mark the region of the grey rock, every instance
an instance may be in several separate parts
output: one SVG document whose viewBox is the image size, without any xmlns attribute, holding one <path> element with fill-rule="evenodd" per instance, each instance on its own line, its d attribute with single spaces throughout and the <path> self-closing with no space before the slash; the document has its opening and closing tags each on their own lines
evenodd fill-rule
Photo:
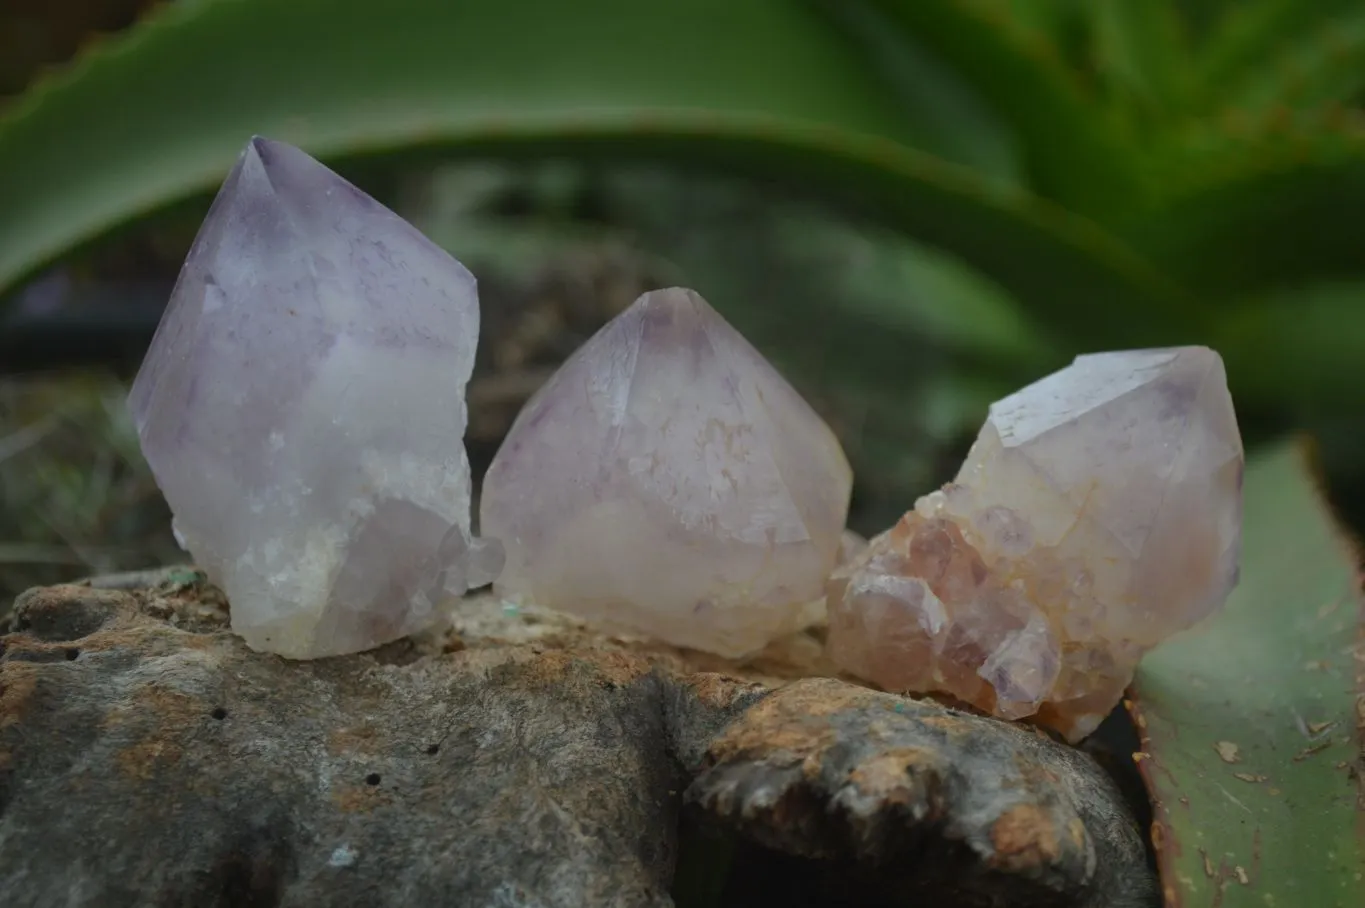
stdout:
<svg viewBox="0 0 1365 908">
<path fill-rule="evenodd" d="M 785 640 L 743 665 L 627 639 L 603 637 L 571 618 L 475 598 L 462 603 L 451 627 L 363 654 L 300 663 L 252 651 L 227 631 L 227 603 L 199 574 L 178 571 L 32 590 L 17 600 L 0 658 L 0 905 L 10 906 L 670 906 L 682 818 L 743 842 L 729 870 L 742 877 L 774 857 L 820 877 L 829 897 L 800 904 L 1117 906 L 1149 904 L 1151 885 L 1139 832 L 1114 787 L 1090 757 L 1034 731 L 826 678 L 816 640 Z M 717 904 L 740 904 L 732 886 Z"/>
</svg>

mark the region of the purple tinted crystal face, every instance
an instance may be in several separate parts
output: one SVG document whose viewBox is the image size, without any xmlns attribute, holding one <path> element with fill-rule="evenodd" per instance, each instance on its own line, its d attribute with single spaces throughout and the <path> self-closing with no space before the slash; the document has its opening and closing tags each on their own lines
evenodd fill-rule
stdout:
<svg viewBox="0 0 1365 908">
<path fill-rule="evenodd" d="M 694 291 L 670 289 L 648 293 L 589 340 L 527 404 L 490 467 L 481 496 L 481 532 L 503 541 L 508 561 L 497 590 L 658 637 L 666 642 L 731 655 L 750 652 L 807 621 L 839 550 L 851 485 L 851 472 L 836 438 L 814 411 L 753 347 Z"/>
<path fill-rule="evenodd" d="M 175 515 L 177 529 L 195 560 L 230 596 L 234 629 L 253 647 L 303 659 L 362 650 L 402 636 L 431 620 L 438 589 L 462 592 L 478 543 L 469 539 L 470 473 L 463 445 L 466 416 L 464 390 L 472 370 L 479 324 L 475 279 L 464 267 L 391 212 L 298 149 L 258 138 L 249 143 L 221 188 L 187 257 L 169 304 L 131 392 L 130 404 L 144 453 Z"/>
</svg>

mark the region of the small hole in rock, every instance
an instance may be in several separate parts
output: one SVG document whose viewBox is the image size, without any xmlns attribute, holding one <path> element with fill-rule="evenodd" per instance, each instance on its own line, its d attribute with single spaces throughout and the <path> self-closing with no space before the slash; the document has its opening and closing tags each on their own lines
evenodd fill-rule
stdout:
<svg viewBox="0 0 1365 908">
<path fill-rule="evenodd" d="M 69 648 L 65 650 L 65 658 L 69 661 L 74 661 L 80 656 L 81 650 L 77 648 Z"/>
<path fill-rule="evenodd" d="M 227 710 L 222 707 L 218 707 L 213 709 L 210 715 L 214 720 L 224 720 L 227 716 Z"/>
<path fill-rule="evenodd" d="M 368 785 L 375 786 L 379 785 L 382 777 L 377 773 L 370 773 L 365 780 Z"/>
<path fill-rule="evenodd" d="M 425 751 L 428 755 L 434 755 L 438 753 L 440 749 L 439 743 L 433 743 L 426 748 Z"/>
</svg>

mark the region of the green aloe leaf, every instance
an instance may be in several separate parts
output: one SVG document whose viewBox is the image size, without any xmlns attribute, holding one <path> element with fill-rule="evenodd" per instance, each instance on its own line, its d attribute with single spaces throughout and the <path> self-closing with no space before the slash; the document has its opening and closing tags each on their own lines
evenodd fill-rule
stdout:
<svg viewBox="0 0 1365 908">
<path fill-rule="evenodd" d="M 1185 132 L 1179 139 L 1180 146 L 1161 164 L 1169 195 L 1164 205 L 1116 229 L 1169 273 L 1213 301 L 1239 302 L 1242 297 L 1312 281 L 1365 277 L 1365 261 L 1357 238 L 1365 234 L 1365 130 L 1329 112 L 1295 113 L 1283 110 L 1255 119 L 1233 118 Z"/>
<path fill-rule="evenodd" d="M 1003 186 L 1020 186 L 1023 176 L 1017 139 L 1003 115 L 991 107 L 963 78 L 914 33 L 895 27 L 884 12 L 865 0 L 827 0 L 816 5 L 865 52 L 867 62 L 906 105 L 909 115 L 937 140 L 931 145 L 921 140 L 920 147 L 948 160 L 968 165 L 980 175 Z"/>
<path fill-rule="evenodd" d="M 1089 216 L 1103 218 L 1142 202 L 1148 192 L 1139 161 L 1117 115 L 1105 108 L 1064 61 L 1063 53 L 1047 33 L 1016 19 L 1008 4 L 978 0 L 866 0 L 890 22 L 948 63 L 1013 127 L 1019 138 L 1026 169 L 1036 192 Z"/>
<path fill-rule="evenodd" d="M 1094 66 L 1112 94 L 1150 118 L 1181 108 L 1187 101 L 1191 88 L 1192 66 L 1183 22 L 1176 5 L 1168 0 L 1095 0 L 1088 8 L 1095 37 Z"/>
<path fill-rule="evenodd" d="M 1248 72 L 1241 82 L 1226 93 L 1223 103 L 1229 110 L 1271 109 L 1280 105 L 1292 108 L 1309 108 L 1330 105 L 1354 105 L 1365 87 L 1365 10 L 1355 9 L 1331 19 L 1297 40 L 1285 42 L 1261 65 Z"/>
<path fill-rule="evenodd" d="M 1155 805 L 1154 836 L 1167 906 L 1312 906 L 1350 908 L 1365 904 L 1365 797 L 1360 770 L 1365 769 L 1365 644 L 1358 564 L 1317 490 L 1301 446 L 1284 446 L 1268 452 L 1248 466 L 1245 479 L 1244 543 L 1241 582 L 1221 615 L 1163 645 L 1142 661 L 1130 705 L 1144 742 L 1139 763 Z"/>
<path fill-rule="evenodd" d="M 1116 318 L 1127 318 L 1135 344 L 1168 336 L 1190 322 L 1182 297 L 1126 248 L 1093 224 L 922 151 L 903 99 L 878 78 L 857 47 L 805 7 L 780 0 L 659 0 L 645 5 L 631 0 L 463 0 L 397 0 L 384 4 L 339 4 L 325 0 L 203 0 L 170 6 L 130 34 L 85 57 L 63 77 L 39 87 L 0 121 L 0 288 L 125 221 L 215 185 L 250 134 L 261 133 L 298 144 L 329 160 L 419 147 L 471 154 L 654 156 L 779 179 L 813 193 L 851 202 L 980 269 L 1043 320 L 1054 322 L 1087 346 L 1111 337 Z"/>
<path fill-rule="evenodd" d="M 1238 85 L 1243 77 L 1260 69 L 1285 45 L 1317 30 L 1330 29 L 1332 18 L 1341 11 L 1357 7 L 1355 0 L 1249 0 L 1229 4 L 1208 39 L 1200 58 L 1197 80 L 1206 90 L 1211 100 L 1216 100 L 1227 87 Z"/>
<path fill-rule="evenodd" d="M 327 154 L 390 150 L 421 142 L 531 140 L 552 151 L 556 139 L 682 132 L 747 133 L 745 143 L 760 146 L 801 131 L 808 142 L 821 124 L 860 135 L 884 135 L 913 145 L 910 117 L 863 70 L 856 57 L 807 17 L 768 0 L 745 4 L 726 15 L 720 2 L 636 4 L 619 0 L 594 0 L 571 7 L 549 0 L 441 2 L 437 0 L 398 0 L 390 4 L 202 0 L 168 6 L 125 35 L 85 56 L 63 76 L 35 87 L 0 123 L 1 184 L 0 281 L 119 220 L 214 183 L 252 133 L 271 133 Z M 772 54 L 752 53 L 764 35 Z"/>
<path fill-rule="evenodd" d="M 1291 408 L 1298 425 L 1309 425 L 1326 418 L 1365 411 L 1365 279 L 1352 281 L 1320 282 L 1262 296 L 1232 311 L 1220 322 L 1217 343 L 1236 382 L 1235 393 L 1249 400 L 1280 400 Z"/>
</svg>

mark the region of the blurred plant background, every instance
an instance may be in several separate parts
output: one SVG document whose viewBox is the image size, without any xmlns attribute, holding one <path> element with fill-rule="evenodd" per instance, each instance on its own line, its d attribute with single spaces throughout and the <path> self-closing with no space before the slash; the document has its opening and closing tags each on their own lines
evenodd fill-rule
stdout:
<svg viewBox="0 0 1365 908">
<path fill-rule="evenodd" d="M 1089 350 L 1203 342 L 1223 353 L 1249 448 L 1304 430 L 1314 437 L 1337 509 L 1358 529 L 1365 526 L 1365 4 L 1340 0 L 411 0 L 364 4 L 333 0 L 6 0 L 0 17 L 0 427 L 0 601 L 31 584 L 177 558 L 162 503 L 141 462 L 120 401 L 213 190 L 251 134 L 297 143 L 338 168 L 451 250 L 480 276 L 486 328 L 471 398 L 470 446 L 478 475 L 523 401 L 566 354 L 641 291 L 676 282 L 696 287 L 768 353 L 837 428 L 857 469 L 853 525 L 874 532 L 953 472 L 992 400 Z"/>
</svg>

